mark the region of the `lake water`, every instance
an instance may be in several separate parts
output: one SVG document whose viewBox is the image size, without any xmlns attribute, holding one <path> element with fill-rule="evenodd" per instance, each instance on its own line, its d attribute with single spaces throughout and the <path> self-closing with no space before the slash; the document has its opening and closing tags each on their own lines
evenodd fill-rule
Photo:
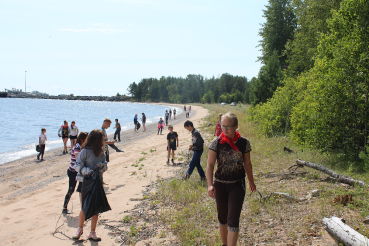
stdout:
<svg viewBox="0 0 369 246">
<path fill-rule="evenodd" d="M 90 131 L 97 128 L 100 128 L 105 118 L 110 118 L 113 122 L 110 128 L 107 129 L 107 133 L 113 133 L 115 125 L 114 119 L 118 118 L 123 131 L 129 128 L 133 128 L 133 118 L 136 113 L 139 120 L 144 112 L 147 118 L 146 124 L 158 121 L 160 117 L 164 117 L 165 110 L 169 111 L 170 107 L 162 105 L 122 102 L 88 101 L 54 100 L 42 99 L 30 99 L 0 98 L 0 123 L 3 130 L 0 136 L 0 164 L 31 155 L 36 155 L 35 146 L 38 142 L 38 137 L 42 127 L 47 129 L 46 133 L 48 140 L 46 146 L 46 150 L 61 147 L 63 146 L 62 140 L 58 136 L 58 131 L 65 119 L 70 124 L 74 120 L 80 131 Z M 182 112 L 182 108 L 176 108 L 178 114 Z M 70 146 L 69 140 L 67 145 Z"/>
</svg>

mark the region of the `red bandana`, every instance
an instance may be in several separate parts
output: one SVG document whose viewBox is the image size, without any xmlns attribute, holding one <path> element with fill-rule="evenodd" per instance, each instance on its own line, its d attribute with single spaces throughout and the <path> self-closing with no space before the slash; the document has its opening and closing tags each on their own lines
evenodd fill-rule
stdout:
<svg viewBox="0 0 369 246">
<path fill-rule="evenodd" d="M 232 142 L 239 140 L 238 139 L 240 138 L 240 134 L 237 130 L 236 133 L 233 139 L 228 138 L 223 132 L 220 136 L 221 139 L 220 144 L 229 143 L 232 148 L 237 151 L 239 151 L 238 147 Z"/>
</svg>

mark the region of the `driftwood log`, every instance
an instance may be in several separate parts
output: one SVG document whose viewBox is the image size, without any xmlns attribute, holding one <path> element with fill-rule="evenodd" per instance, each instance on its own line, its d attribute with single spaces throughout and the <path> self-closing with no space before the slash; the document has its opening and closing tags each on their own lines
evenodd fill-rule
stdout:
<svg viewBox="0 0 369 246">
<path fill-rule="evenodd" d="M 291 169 L 294 167 L 298 168 L 306 166 L 307 167 L 312 168 L 319 171 L 323 172 L 328 175 L 335 179 L 337 181 L 343 183 L 348 184 L 352 186 L 357 185 L 362 186 L 366 186 L 365 182 L 360 180 L 357 180 L 349 176 L 345 175 L 341 175 L 329 169 L 325 166 L 320 164 L 316 164 L 298 159 L 297 158 L 296 165 L 290 167 L 289 169 Z"/>
<path fill-rule="evenodd" d="M 349 226 L 345 224 L 343 220 L 334 216 L 330 218 L 323 218 L 324 229 L 329 233 L 331 237 L 337 241 L 339 243 L 341 243 L 346 246 L 368 246 L 369 244 L 369 239 L 353 229 Z"/>
</svg>

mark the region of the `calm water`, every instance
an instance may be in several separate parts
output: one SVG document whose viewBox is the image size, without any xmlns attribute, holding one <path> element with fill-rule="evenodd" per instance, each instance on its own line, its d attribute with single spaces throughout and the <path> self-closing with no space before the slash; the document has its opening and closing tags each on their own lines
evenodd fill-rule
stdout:
<svg viewBox="0 0 369 246">
<path fill-rule="evenodd" d="M 133 117 L 137 113 L 139 120 L 144 112 L 147 118 L 146 124 L 158 121 L 160 117 L 164 116 L 165 110 L 169 110 L 169 106 L 120 102 L 75 101 L 61 100 L 24 99 L 0 98 L 0 123 L 3 129 L 0 139 L 0 164 L 31 155 L 36 155 L 35 144 L 38 144 L 38 137 L 42 127 L 48 129 L 46 133 L 48 140 L 46 144 L 46 150 L 63 146 L 62 140 L 58 136 L 58 131 L 64 120 L 67 120 L 69 124 L 74 120 L 80 131 L 90 131 L 97 128 L 100 128 L 105 118 L 110 118 L 113 122 L 107 133 L 113 133 L 115 125 L 114 119 L 118 118 L 123 131 L 129 128 L 133 128 Z M 182 112 L 181 108 L 176 108 L 178 114 Z M 70 146 L 69 140 L 67 145 Z"/>
</svg>

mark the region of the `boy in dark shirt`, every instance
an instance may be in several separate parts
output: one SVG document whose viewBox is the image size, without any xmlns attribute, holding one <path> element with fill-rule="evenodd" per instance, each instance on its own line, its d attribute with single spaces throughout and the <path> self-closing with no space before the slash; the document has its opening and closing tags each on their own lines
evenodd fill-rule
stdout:
<svg viewBox="0 0 369 246">
<path fill-rule="evenodd" d="M 115 119 L 116 126 L 113 128 L 117 130 L 115 131 L 114 135 L 114 139 L 116 142 L 116 138 L 118 135 L 118 139 L 119 143 L 121 141 L 120 138 L 121 126 L 119 122 L 118 123 L 118 119 Z"/>
<path fill-rule="evenodd" d="M 201 159 L 201 156 L 203 152 L 203 147 L 204 141 L 201 135 L 198 130 L 195 129 L 192 122 L 187 120 L 184 124 L 184 128 L 192 133 L 192 144 L 189 146 L 189 150 L 193 150 L 194 152 L 192 159 L 190 163 L 184 179 L 188 179 L 192 173 L 195 167 L 196 167 L 200 176 L 202 181 L 206 181 L 206 177 L 203 168 L 202 168 L 200 163 Z"/>
<path fill-rule="evenodd" d="M 177 132 L 175 132 L 173 131 L 173 127 L 174 126 L 170 125 L 168 127 L 169 132 L 167 135 L 167 143 L 168 157 L 167 164 L 169 164 L 170 151 L 171 152 L 172 150 L 172 159 L 171 159 L 173 166 L 174 164 L 174 152 L 178 146 L 179 145 L 178 136 Z"/>
</svg>

